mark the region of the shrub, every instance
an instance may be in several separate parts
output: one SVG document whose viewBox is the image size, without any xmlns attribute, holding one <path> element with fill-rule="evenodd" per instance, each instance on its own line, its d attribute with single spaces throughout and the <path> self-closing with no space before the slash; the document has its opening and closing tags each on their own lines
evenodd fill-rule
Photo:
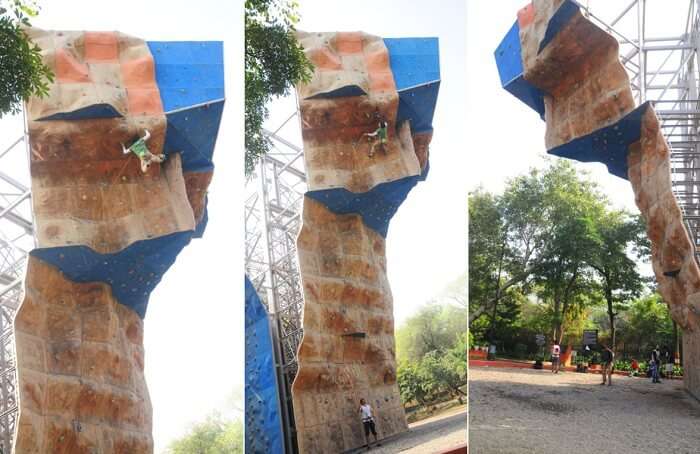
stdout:
<svg viewBox="0 0 700 454">
<path fill-rule="evenodd" d="M 631 363 L 630 361 L 626 360 L 618 360 L 614 362 L 614 369 L 620 371 L 630 371 L 632 370 Z"/>
</svg>

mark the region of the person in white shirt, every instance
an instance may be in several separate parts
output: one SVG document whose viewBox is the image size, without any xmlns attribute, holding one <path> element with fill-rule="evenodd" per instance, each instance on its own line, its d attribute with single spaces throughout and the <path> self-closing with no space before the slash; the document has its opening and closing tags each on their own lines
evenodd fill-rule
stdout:
<svg viewBox="0 0 700 454">
<path fill-rule="evenodd" d="M 379 447 L 382 444 L 377 442 L 377 436 L 373 414 L 372 409 L 370 405 L 366 403 L 365 399 L 360 399 L 360 406 L 358 412 L 360 413 L 364 428 L 365 438 L 366 443 L 365 445 L 369 450 L 369 437 L 370 431 L 373 435 L 375 441 Z"/>
<path fill-rule="evenodd" d="M 560 347 L 558 343 L 555 343 L 552 348 L 551 354 L 552 370 L 553 373 L 558 373 L 559 369 L 560 357 Z"/>
</svg>

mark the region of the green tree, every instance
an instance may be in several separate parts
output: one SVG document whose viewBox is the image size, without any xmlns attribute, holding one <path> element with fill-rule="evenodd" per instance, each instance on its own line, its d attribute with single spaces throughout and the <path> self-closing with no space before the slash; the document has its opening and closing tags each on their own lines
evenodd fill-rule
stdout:
<svg viewBox="0 0 700 454">
<path fill-rule="evenodd" d="M 630 304 L 629 309 L 623 314 L 626 322 L 626 328 L 621 336 L 627 347 L 635 346 L 637 354 L 641 353 L 644 358 L 654 345 L 667 346 L 675 351 L 674 338 L 674 327 L 668 308 L 659 294 L 655 293 L 635 300 Z"/>
<path fill-rule="evenodd" d="M 534 272 L 534 279 L 541 287 L 540 297 L 550 304 L 551 313 L 553 321 L 552 331 L 553 339 L 560 343 L 563 338 L 568 312 L 575 306 L 580 306 L 590 301 L 587 297 L 594 289 L 595 285 L 591 271 L 587 266 L 589 254 L 600 245 L 598 240 L 595 221 L 605 209 L 605 198 L 598 192 L 594 183 L 581 177 L 567 160 L 558 160 L 542 174 L 543 200 L 542 212 L 547 224 L 544 234 L 540 259 Z"/>
<path fill-rule="evenodd" d="M 531 345 L 534 333 L 548 333 L 551 339 L 561 342 L 568 331 L 579 334 L 586 322 L 590 308 L 607 302 L 612 338 L 615 334 L 616 315 L 630 300 L 638 295 L 645 280 L 638 272 L 637 263 L 647 255 L 649 246 L 641 219 L 620 211 L 611 210 L 607 199 L 589 177 L 579 172 L 567 160 L 553 160 L 543 169 L 535 168 L 508 181 L 502 194 L 491 194 L 480 188 L 469 195 L 469 309 L 470 328 L 477 339 L 500 343 L 505 350 L 519 344 Z M 538 323 L 522 311 L 539 313 Z M 543 329 L 543 321 L 547 321 L 547 329 Z"/>
<path fill-rule="evenodd" d="M 431 351 L 422 358 L 418 366 L 418 375 L 422 380 L 424 389 L 435 398 L 441 393 L 446 392 L 453 398 L 457 398 L 460 403 L 464 403 L 462 399 L 467 394 L 459 388 L 467 383 L 466 376 L 461 373 L 461 369 L 456 368 L 453 358 L 449 355 L 442 354 L 438 351 Z M 466 356 L 463 356 L 462 362 L 466 364 Z"/>
<path fill-rule="evenodd" d="M 450 349 L 454 344 L 466 331 L 467 309 L 449 304 L 440 304 L 433 302 L 422 307 L 416 314 L 408 318 L 396 331 L 397 357 L 400 362 L 404 360 L 414 363 L 418 362 L 428 353 L 433 351 L 444 352 Z"/>
<path fill-rule="evenodd" d="M 416 402 L 423 407 L 426 403 L 426 399 L 428 392 L 425 388 L 425 383 L 418 371 L 418 365 L 408 361 L 404 361 L 398 364 L 397 371 L 397 381 L 402 401 L 405 405 L 410 402 Z"/>
<path fill-rule="evenodd" d="M 406 320 L 397 330 L 397 381 L 404 405 L 410 402 L 417 402 L 422 406 L 446 393 L 460 400 L 466 395 L 460 388 L 467 382 L 467 359 L 470 337 L 465 328 L 467 320 L 467 308 L 450 304 L 433 302 L 424 306 L 414 315 Z M 454 286 L 450 285 L 446 290 L 446 298 L 453 299 Z"/>
<path fill-rule="evenodd" d="M 243 445 L 243 426 L 241 420 L 229 421 L 224 421 L 219 415 L 211 415 L 204 422 L 194 425 L 186 435 L 172 443 L 168 450 L 169 454 L 241 454 L 244 452 Z"/>
<path fill-rule="evenodd" d="M 598 246 L 592 250 L 589 259 L 589 264 L 599 275 L 602 289 L 607 306 L 607 312 L 609 324 L 611 348 L 615 349 L 616 341 L 616 318 L 618 314 L 631 300 L 639 295 L 643 288 L 644 279 L 639 273 L 637 267 L 637 261 L 648 254 L 648 241 L 643 220 L 640 216 L 634 217 L 623 211 L 610 211 L 602 214 L 597 223 Z"/>
<path fill-rule="evenodd" d="M 312 76 L 313 67 L 305 55 L 295 36 L 294 26 L 298 21 L 298 4 L 296 0 L 246 0 L 245 7 L 245 167 L 246 175 L 250 174 L 255 167 L 257 160 L 269 151 L 271 145 L 263 130 L 263 124 L 269 114 L 267 105 L 273 98 L 288 94 L 292 86 L 300 82 L 308 82 Z"/>
<path fill-rule="evenodd" d="M 504 274 L 503 263 L 506 258 L 506 228 L 502 211 L 497 197 L 480 188 L 469 195 L 468 203 L 469 217 L 468 253 L 469 259 L 469 322 L 478 318 L 489 310 L 491 305 L 495 305 L 500 296 L 502 274 Z"/>
<path fill-rule="evenodd" d="M 606 200 L 597 190 L 595 184 L 579 175 L 571 164 L 564 160 L 554 160 L 545 170 L 534 169 L 509 181 L 502 195 L 493 195 L 478 189 L 469 196 L 470 327 L 481 326 L 491 342 L 495 340 L 499 322 L 517 319 L 517 295 L 528 295 L 536 287 L 539 298 L 548 304 L 553 338 L 561 342 L 568 312 L 576 306 L 593 300 L 584 296 L 595 290 L 595 279 L 588 262 L 590 252 L 599 245 L 595 221 L 606 208 Z M 489 318 L 486 328 L 480 317 Z"/>
<path fill-rule="evenodd" d="M 23 28 L 30 26 L 30 19 L 38 14 L 38 7 L 34 2 L 18 0 L 0 0 L 0 116 L 19 113 L 22 107 L 22 102 L 27 100 L 32 96 L 43 97 L 48 94 L 49 85 L 53 80 L 53 73 L 42 61 L 39 47 L 31 42 Z"/>
</svg>

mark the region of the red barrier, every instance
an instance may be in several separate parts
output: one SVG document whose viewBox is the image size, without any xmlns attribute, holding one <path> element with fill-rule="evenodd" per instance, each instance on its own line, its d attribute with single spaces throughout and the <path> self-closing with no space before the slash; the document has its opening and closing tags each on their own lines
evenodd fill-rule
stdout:
<svg viewBox="0 0 700 454">
<path fill-rule="evenodd" d="M 466 443 L 463 443 L 465 444 L 455 447 L 447 449 L 449 450 L 441 451 L 434 454 L 468 454 L 468 448 Z"/>
</svg>

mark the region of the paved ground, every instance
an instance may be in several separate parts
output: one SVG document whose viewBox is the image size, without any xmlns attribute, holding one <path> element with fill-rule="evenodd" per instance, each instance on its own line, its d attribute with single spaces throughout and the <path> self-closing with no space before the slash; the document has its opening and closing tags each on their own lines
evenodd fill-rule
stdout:
<svg viewBox="0 0 700 454">
<path fill-rule="evenodd" d="M 467 432 L 466 424 L 467 414 L 466 404 L 449 410 L 441 414 L 409 425 L 409 432 L 383 442 L 381 447 L 372 447 L 369 452 L 377 454 L 392 454 L 396 453 L 417 454 L 433 454 L 462 445 L 466 442 Z"/>
<path fill-rule="evenodd" d="M 647 379 L 613 376 L 613 386 L 600 386 L 601 376 L 568 372 L 554 375 L 550 371 L 472 367 L 470 373 L 470 451 L 479 454 L 534 454 L 575 452 L 608 453 L 647 453 L 664 452 L 678 454 L 700 453 L 700 403 L 685 392 L 679 380 L 664 381 L 660 384 L 653 384 Z"/>
</svg>

